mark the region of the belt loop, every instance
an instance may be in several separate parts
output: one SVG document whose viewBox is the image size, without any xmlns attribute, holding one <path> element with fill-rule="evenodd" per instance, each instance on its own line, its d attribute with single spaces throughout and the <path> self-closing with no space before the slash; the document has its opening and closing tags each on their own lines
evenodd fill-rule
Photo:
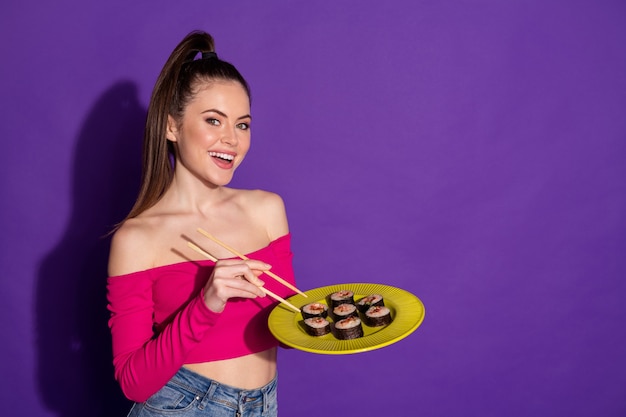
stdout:
<svg viewBox="0 0 626 417">
<path fill-rule="evenodd" d="M 268 399 L 268 391 L 267 387 L 266 387 L 262 389 L 263 401 L 263 410 L 262 414 L 265 415 L 267 414 L 269 408 Z"/>
<path fill-rule="evenodd" d="M 218 387 L 219 383 L 211 379 L 211 383 L 200 403 L 198 406 L 198 409 L 203 410 L 207 405 L 210 399 L 213 395 L 215 391 Z"/>
</svg>

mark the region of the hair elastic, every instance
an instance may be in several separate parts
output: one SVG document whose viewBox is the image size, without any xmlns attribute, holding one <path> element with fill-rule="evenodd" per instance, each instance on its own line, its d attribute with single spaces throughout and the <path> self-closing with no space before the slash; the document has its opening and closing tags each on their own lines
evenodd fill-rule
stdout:
<svg viewBox="0 0 626 417">
<path fill-rule="evenodd" d="M 218 59 L 217 54 L 214 52 L 202 52 L 201 55 L 201 59 Z"/>
</svg>

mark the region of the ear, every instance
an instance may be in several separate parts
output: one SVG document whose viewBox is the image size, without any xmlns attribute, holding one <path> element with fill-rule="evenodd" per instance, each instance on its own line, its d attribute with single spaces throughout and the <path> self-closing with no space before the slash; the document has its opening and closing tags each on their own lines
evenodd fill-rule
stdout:
<svg viewBox="0 0 626 417">
<path fill-rule="evenodd" d="M 177 142 L 178 136 L 178 131 L 177 124 L 174 118 L 170 115 L 168 115 L 168 118 L 166 130 L 166 139 L 172 142 Z"/>
</svg>

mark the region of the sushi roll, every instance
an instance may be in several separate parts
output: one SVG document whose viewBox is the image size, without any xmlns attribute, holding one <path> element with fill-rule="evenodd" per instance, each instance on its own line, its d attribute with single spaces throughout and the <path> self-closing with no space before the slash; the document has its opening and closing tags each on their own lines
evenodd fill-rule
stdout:
<svg viewBox="0 0 626 417">
<path fill-rule="evenodd" d="M 384 326 L 389 324 L 392 320 L 389 308 L 382 306 L 373 306 L 366 311 L 364 315 L 364 322 L 367 326 L 374 327 Z"/>
<path fill-rule="evenodd" d="M 365 313 L 370 307 L 375 306 L 384 306 L 384 301 L 382 295 L 378 294 L 371 294 L 361 299 L 356 303 L 357 307 L 361 313 Z"/>
<path fill-rule="evenodd" d="M 314 336 L 322 336 L 331 332 L 330 324 L 325 318 L 321 317 L 311 317 L 313 318 L 308 318 L 304 320 L 304 326 L 305 330 L 309 335 Z"/>
<path fill-rule="evenodd" d="M 341 320 L 335 323 L 335 335 L 338 339 L 345 340 L 359 338 L 363 336 L 363 330 L 360 318 L 354 316 Z"/>
<path fill-rule="evenodd" d="M 346 303 L 350 304 L 354 304 L 354 293 L 349 290 L 341 290 L 330 294 L 330 304 L 333 309 L 339 305 Z"/>
<path fill-rule="evenodd" d="M 301 312 L 304 319 L 315 317 L 319 317 L 326 318 L 328 315 L 328 308 L 325 304 L 314 302 L 316 303 L 310 303 L 305 305 L 301 308 Z"/>
<path fill-rule="evenodd" d="M 345 303 L 339 305 L 333 309 L 332 314 L 334 320 L 337 321 L 353 316 L 358 317 L 358 312 L 356 306 L 352 304 Z"/>
</svg>

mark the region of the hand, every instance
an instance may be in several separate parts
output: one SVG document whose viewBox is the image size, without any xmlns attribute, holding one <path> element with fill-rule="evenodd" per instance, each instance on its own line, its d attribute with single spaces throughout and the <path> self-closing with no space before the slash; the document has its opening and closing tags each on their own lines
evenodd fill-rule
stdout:
<svg viewBox="0 0 626 417">
<path fill-rule="evenodd" d="M 207 307 L 211 310 L 217 313 L 222 312 L 228 299 L 236 297 L 245 298 L 265 297 L 265 293 L 260 289 L 265 283 L 257 277 L 272 267 L 264 262 L 253 260 L 219 260 L 216 264 L 211 275 L 204 288 L 204 300 Z"/>
</svg>

